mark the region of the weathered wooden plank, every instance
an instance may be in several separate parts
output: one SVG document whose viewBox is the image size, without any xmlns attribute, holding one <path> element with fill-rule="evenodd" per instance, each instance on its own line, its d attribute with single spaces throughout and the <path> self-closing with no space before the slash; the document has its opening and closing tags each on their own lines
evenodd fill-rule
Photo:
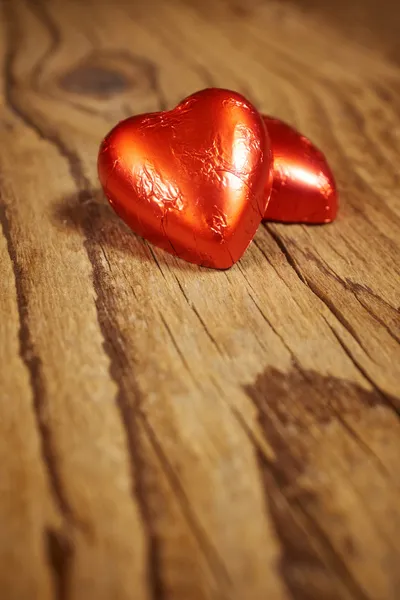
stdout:
<svg viewBox="0 0 400 600">
<path fill-rule="evenodd" d="M 383 33 L 353 39 L 322 9 L 308 11 L 299 3 L 182 2 L 139 4 L 119 2 L 17 2 L 3 2 L 5 34 L 1 54 L 4 65 L 0 159 L 2 234 L 0 239 L 1 267 L 7 285 L 1 299 L 2 393 L 17 400 L 1 404 L 0 447 L 6 469 L 0 501 L 0 523 L 11 546 L 1 545 L 0 590 L 8 598 L 27 598 L 32 585 L 42 599 L 54 592 L 59 598 L 249 598 L 395 598 L 399 583 L 396 565 L 400 557 L 399 474 L 399 285 L 398 268 L 399 212 L 397 161 L 399 105 L 395 94 L 400 76 L 391 45 L 381 43 Z M 106 205 L 96 177 L 96 153 L 101 138 L 116 121 L 134 113 L 168 108 L 195 89 L 210 85 L 230 87 L 246 93 L 262 110 L 290 120 L 325 149 L 337 174 L 343 204 L 338 222 L 323 228 L 270 224 L 261 227 L 254 242 L 238 265 L 223 273 L 191 266 L 154 248 L 129 232 Z M 24 473 L 24 502 L 14 503 L 17 473 Z M 31 569 L 21 578 L 15 572 L 32 557 Z M 29 544 L 23 545 L 23 530 L 29 531 Z M 17 452 L 8 460 L 9 445 Z"/>
</svg>

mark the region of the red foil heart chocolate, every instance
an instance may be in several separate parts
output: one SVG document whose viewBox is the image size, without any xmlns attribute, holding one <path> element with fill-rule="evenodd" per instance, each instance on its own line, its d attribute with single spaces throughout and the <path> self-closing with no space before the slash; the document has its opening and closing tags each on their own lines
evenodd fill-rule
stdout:
<svg viewBox="0 0 400 600">
<path fill-rule="evenodd" d="M 110 203 L 122 219 L 137 233 L 159 247 L 190 262 L 221 269 L 228 268 L 240 258 L 251 241 L 264 215 L 272 184 L 272 160 L 268 138 L 262 118 L 256 110 L 243 96 L 227 90 L 207 89 L 189 97 L 171 111 L 136 116 L 119 123 L 105 138 L 100 149 L 98 161 L 99 178 Z"/>
<path fill-rule="evenodd" d="M 338 203 L 337 190 L 333 175 L 323 154 L 305 137 L 284 122 L 264 115 L 264 119 L 270 140 L 273 157 L 273 186 L 271 196 L 263 219 L 297 223 L 327 223 L 333 221 L 337 215 Z M 271 193 L 268 185 L 265 192 L 266 197 Z"/>
</svg>

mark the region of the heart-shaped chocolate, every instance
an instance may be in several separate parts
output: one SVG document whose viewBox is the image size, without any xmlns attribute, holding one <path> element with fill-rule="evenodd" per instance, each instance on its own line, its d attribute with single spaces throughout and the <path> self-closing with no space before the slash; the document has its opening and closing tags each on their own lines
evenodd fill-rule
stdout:
<svg viewBox="0 0 400 600">
<path fill-rule="evenodd" d="M 212 88 L 193 94 L 171 111 L 136 116 L 119 123 L 105 138 L 100 149 L 98 161 L 99 178 L 110 203 L 122 219 L 137 233 L 157 246 L 188 261 L 205 266 L 223 269 L 229 267 L 240 258 L 251 241 L 264 215 L 272 184 L 272 159 L 268 138 L 262 118 L 253 106 L 243 96 L 230 91 Z"/>
<path fill-rule="evenodd" d="M 271 196 L 266 210 L 264 219 L 296 223 L 327 223 L 333 221 L 336 217 L 338 205 L 337 189 L 333 175 L 325 157 L 321 151 L 317 148 L 305 137 L 284 122 L 264 115 L 264 121 L 269 135 L 273 158 L 273 181 L 272 194 L 268 185 L 265 192 L 266 197 Z"/>
</svg>

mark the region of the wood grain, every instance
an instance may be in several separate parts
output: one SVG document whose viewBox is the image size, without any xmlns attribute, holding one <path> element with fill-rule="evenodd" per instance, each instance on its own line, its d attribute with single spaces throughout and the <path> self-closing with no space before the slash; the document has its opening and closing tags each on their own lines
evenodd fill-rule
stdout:
<svg viewBox="0 0 400 600">
<path fill-rule="evenodd" d="M 400 64 L 397 3 L 383 13 L 375 0 L 335 3 L 293 0 L 283 2 L 187 0 L 166 2 L 3 0 L 0 24 L 0 274 L 0 597 L 9 600 L 188 600 L 310 600 L 323 599 L 392 600 L 398 597 L 400 549 L 400 398 L 399 239 Z M 242 260 L 227 272 L 216 272 L 187 264 L 154 248 L 129 231 L 110 210 L 97 183 L 96 158 L 99 141 L 117 120 L 132 114 L 171 107 L 186 95 L 205 86 L 229 87 L 246 94 L 261 110 L 289 121 L 313 139 L 328 155 L 340 186 L 341 210 L 337 222 L 326 227 L 263 225 Z"/>
</svg>

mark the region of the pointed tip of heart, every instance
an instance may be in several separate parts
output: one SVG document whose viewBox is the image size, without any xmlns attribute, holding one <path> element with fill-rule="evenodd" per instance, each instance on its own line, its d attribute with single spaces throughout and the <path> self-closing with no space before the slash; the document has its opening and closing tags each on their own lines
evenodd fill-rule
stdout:
<svg viewBox="0 0 400 600">
<path fill-rule="evenodd" d="M 338 207 L 338 196 L 337 189 L 333 174 L 323 153 L 305 137 L 284 122 L 264 115 L 264 121 L 269 135 L 273 157 L 273 184 L 270 199 L 263 220 L 291 223 L 301 223 L 320 224 L 332 222 L 336 218 Z"/>
</svg>

